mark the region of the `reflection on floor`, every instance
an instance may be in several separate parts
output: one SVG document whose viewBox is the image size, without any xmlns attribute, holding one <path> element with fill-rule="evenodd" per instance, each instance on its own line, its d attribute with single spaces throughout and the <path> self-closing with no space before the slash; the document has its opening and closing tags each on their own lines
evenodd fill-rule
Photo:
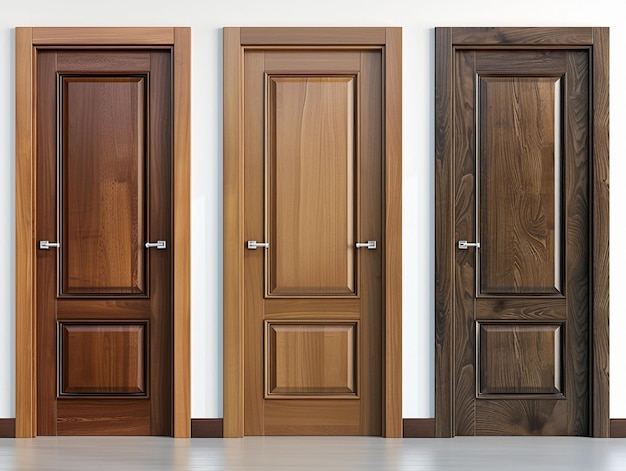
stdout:
<svg viewBox="0 0 626 471">
<path fill-rule="evenodd" d="M 247 437 L 243 439 L 188 439 L 116 437 L 40 437 L 35 439 L 0 439 L 0 470 L 79 470 L 83 471 L 190 470 L 291 470 L 295 471 L 322 470 L 461 470 L 465 471 L 526 470 L 609 471 L 626 470 L 626 439 L 495 437 L 486 438 L 460 437 L 449 439 L 408 439 L 308 437 Z"/>
</svg>

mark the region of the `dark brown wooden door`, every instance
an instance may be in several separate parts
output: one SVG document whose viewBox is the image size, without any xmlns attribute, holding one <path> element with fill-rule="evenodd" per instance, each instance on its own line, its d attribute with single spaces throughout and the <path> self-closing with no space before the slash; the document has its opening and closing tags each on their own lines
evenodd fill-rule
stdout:
<svg viewBox="0 0 626 471">
<path fill-rule="evenodd" d="M 172 343 L 171 256 L 166 244 L 171 243 L 171 59 L 169 50 L 116 51 L 75 49 L 38 51 L 37 99 L 37 240 L 56 243 L 60 246 L 37 250 L 37 342 L 38 380 L 37 399 L 38 435 L 171 435 Z M 165 249 L 144 245 L 164 240 Z"/>
<path fill-rule="evenodd" d="M 455 278 L 455 418 L 457 435 L 588 435 L 590 426 L 589 393 L 589 273 L 590 63 L 589 50 L 546 49 L 497 49 L 460 49 L 455 52 L 454 114 Z M 458 242 L 463 240 L 481 245 L 464 249 Z"/>
<path fill-rule="evenodd" d="M 245 239 L 270 246 L 245 249 L 245 435 L 380 435 L 382 411 L 382 331 L 382 216 L 382 57 L 380 51 L 342 50 L 249 50 L 245 51 L 245 176 Z M 356 247 L 358 242 L 376 241 L 376 248 Z"/>
</svg>

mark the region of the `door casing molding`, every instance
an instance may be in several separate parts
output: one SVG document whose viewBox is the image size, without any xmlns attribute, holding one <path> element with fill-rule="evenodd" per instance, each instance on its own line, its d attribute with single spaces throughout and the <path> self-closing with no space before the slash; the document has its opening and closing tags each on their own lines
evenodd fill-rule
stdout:
<svg viewBox="0 0 626 471">
<path fill-rule="evenodd" d="M 519 47 L 588 49 L 590 53 L 592 75 L 590 92 L 592 97 L 591 118 L 590 212 L 591 255 L 590 268 L 591 291 L 590 310 L 590 328 L 592 335 L 589 345 L 591 362 L 589 380 L 591 395 L 590 413 L 591 435 L 595 437 L 610 437 L 609 402 L 609 28 L 574 27 L 570 28 L 435 28 L 436 63 L 435 68 L 435 336 L 435 413 L 437 437 L 452 437 L 455 429 L 454 404 L 455 366 L 454 351 L 454 266 L 455 262 L 454 231 L 454 171 L 453 115 L 454 52 L 456 48 L 470 48 L 476 46 L 487 46 L 495 48 Z"/>
<path fill-rule="evenodd" d="M 224 358 L 224 437 L 241 437 L 244 433 L 244 250 L 243 107 L 243 58 L 246 48 L 300 46 L 304 47 L 343 48 L 365 47 L 382 51 L 384 65 L 384 196 L 383 230 L 385 247 L 383 266 L 383 407 L 383 434 L 387 437 L 402 437 L 402 345 L 402 243 L 401 232 L 402 210 L 401 206 L 402 114 L 401 28 L 224 28 L 223 40 L 224 48 L 224 128 L 223 132 L 224 158 L 224 250 L 223 306 Z"/>
<path fill-rule="evenodd" d="M 16 437 L 34 437 L 37 431 L 36 308 L 36 171 L 37 161 L 36 138 L 36 87 L 37 49 L 41 47 L 59 48 L 83 46 L 122 48 L 143 47 L 166 48 L 172 50 L 173 78 L 173 240 L 171 244 L 173 252 L 173 355 L 173 436 L 178 437 L 191 437 L 190 372 L 190 238 L 190 78 L 191 29 L 184 27 L 156 27 L 152 28 L 118 27 L 83 28 L 79 27 L 19 27 L 15 29 L 16 55 L 16 252 L 15 256 L 16 310 Z"/>
</svg>

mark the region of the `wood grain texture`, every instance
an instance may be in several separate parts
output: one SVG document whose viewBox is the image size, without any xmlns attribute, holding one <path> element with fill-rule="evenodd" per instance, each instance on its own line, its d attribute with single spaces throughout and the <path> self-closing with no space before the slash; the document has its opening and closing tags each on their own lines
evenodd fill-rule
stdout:
<svg viewBox="0 0 626 471">
<path fill-rule="evenodd" d="M 191 192 L 190 188 L 191 172 L 191 29 L 187 27 L 175 27 L 174 31 L 173 52 L 173 160 L 173 247 L 174 251 L 173 264 L 173 276 L 175 281 L 173 291 L 173 338 L 173 436 L 179 438 L 190 438 L 191 398 L 191 231 Z"/>
<path fill-rule="evenodd" d="M 508 59 L 506 54 L 492 54 L 486 51 L 475 55 L 476 65 L 477 70 L 492 70 L 496 69 L 503 70 L 507 70 L 509 74 L 517 76 L 517 80 L 524 79 L 535 80 L 541 82 L 552 77 L 553 82 L 557 80 L 563 72 L 566 50 L 542 49 L 535 49 L 525 50 L 521 49 L 517 51 L 518 61 L 512 62 Z M 481 77 L 480 80 L 491 79 L 498 79 L 506 81 L 512 80 L 514 77 L 494 77 Z M 536 77 L 531 71 L 541 69 L 543 77 Z M 547 106 L 545 110 L 536 110 L 537 113 L 550 113 L 551 109 Z M 532 121 L 527 120 L 526 126 L 532 126 Z M 539 117 L 545 119 L 549 119 L 548 115 Z M 539 142 L 535 137 L 535 146 Z M 527 97 L 526 100 L 532 100 L 532 97 Z M 553 90 L 556 96 L 557 91 Z"/>
<path fill-rule="evenodd" d="M 481 247 L 477 254 L 458 253 L 459 274 L 457 278 L 457 318 L 467 330 L 457 330 L 457 358 L 463 358 L 458 382 L 457 413 L 468 417 L 466 428 L 457 427 L 457 434 L 526 433 L 565 433 L 582 436 L 588 433 L 588 364 L 586 336 L 588 332 L 588 278 L 586 187 L 588 155 L 587 143 L 587 54 L 575 51 L 544 56 L 544 62 L 554 62 L 548 69 L 553 71 L 560 63 L 568 93 L 562 106 L 554 95 L 563 96 L 556 86 L 558 77 L 542 79 L 513 76 L 502 80 L 490 77 L 503 74 L 508 68 L 498 56 L 507 53 L 512 61 L 518 61 L 516 52 L 468 51 L 461 52 L 468 71 L 459 69 L 458 101 L 468 106 L 475 96 L 474 77 L 478 76 L 479 98 L 479 147 L 474 151 L 474 114 L 458 111 L 462 141 L 467 143 L 457 155 L 457 230 L 459 234 L 473 233 L 473 192 L 472 177 L 474 152 L 481 161 L 479 169 Z M 474 284 L 474 260 L 479 260 L 481 268 L 481 291 L 487 294 L 550 294 L 560 292 L 561 282 L 565 293 L 566 315 L 563 332 L 569 337 L 564 340 L 551 338 L 549 330 L 541 333 L 530 323 L 511 323 L 490 327 L 493 346 L 481 333 L 478 353 L 474 347 L 473 319 L 484 320 L 472 293 Z M 568 390 L 567 399 L 557 407 L 543 400 L 529 408 L 523 394 L 536 394 L 535 402 L 544 394 L 554 393 L 554 400 L 562 401 L 562 390 Z M 541 427 L 534 418 L 535 432 L 523 425 L 528 416 L 516 417 L 508 414 L 528 414 L 532 411 L 542 417 Z M 528 63 L 526 72 L 541 76 L 542 62 Z M 568 158 L 561 172 L 559 150 L 562 140 Z M 469 375 L 476 352 L 479 359 L 475 379 Z M 567 209 L 565 220 L 558 216 L 561 196 Z M 474 399 L 474 381 L 479 381 L 479 400 Z M 554 410 L 567 411 L 567 420 L 556 416 Z M 508 395 L 493 400 L 481 393 Z M 558 249 L 562 236 L 566 250 Z M 480 115 L 488 108 L 491 118 Z M 526 302 L 531 305 L 535 301 L 526 295 Z M 484 139 L 488 133 L 498 137 Z M 561 344 L 565 346 L 561 362 Z M 481 61 L 475 61 L 474 56 L 482 56 Z M 496 184 L 497 192 L 488 187 Z M 560 115 L 561 105 L 566 114 Z"/>
<path fill-rule="evenodd" d="M 561 291 L 562 226 L 561 183 L 561 130 L 557 127 L 563 120 L 560 100 L 563 92 L 560 77 L 501 77 L 479 76 L 478 131 L 480 163 L 480 198 L 479 205 L 480 229 L 480 294 L 555 294 Z M 509 133 L 511 124 L 515 127 L 515 134 Z"/>
<path fill-rule="evenodd" d="M 561 324 L 487 324 L 481 323 L 477 326 L 478 332 L 478 368 L 479 375 L 477 389 L 479 396 L 487 394 L 509 395 L 528 394 L 556 394 L 563 395 L 563 330 Z M 515 362 L 510 361 L 514 358 Z"/>
<path fill-rule="evenodd" d="M 361 308 L 361 303 L 359 299 L 355 298 L 314 299 L 301 299 L 296 297 L 288 299 L 280 298 L 276 299 L 268 298 L 265 302 L 265 314 L 271 314 L 274 319 L 289 319 L 294 312 L 300 311 L 306 308 L 307 312 L 312 313 L 319 317 L 324 317 L 325 314 L 334 315 L 338 312 L 342 312 L 347 318 L 358 318 Z"/>
<path fill-rule="evenodd" d="M 384 176 L 384 231 L 383 236 L 385 241 L 384 282 L 385 317 L 383 322 L 384 336 L 384 386 L 383 397 L 384 405 L 383 424 L 384 436 L 390 438 L 400 438 L 402 431 L 402 233 L 401 229 L 402 225 L 402 28 L 385 28 L 386 40 L 383 57 L 384 69 L 384 105 L 385 125 L 383 138 L 385 145 Z"/>
<path fill-rule="evenodd" d="M 118 27 L 114 28 L 106 27 L 34 27 L 32 31 L 32 44 L 44 46 L 55 45 L 76 45 L 80 46 L 91 45 L 160 45 L 164 46 L 174 44 L 175 32 L 178 28 L 162 27 Z"/>
<path fill-rule="evenodd" d="M 454 268 L 454 298 L 453 311 L 454 315 L 455 367 L 455 435 L 475 435 L 476 410 L 475 405 L 477 372 L 476 367 L 476 340 L 474 306 L 476 294 L 474 279 L 476 268 L 476 258 L 475 249 L 456 253 L 456 264 Z M 475 152 L 476 130 L 474 115 L 468 111 L 455 113 L 454 130 L 456 140 L 453 157 L 455 181 L 454 235 L 459 239 L 475 240 L 477 231 L 475 191 L 476 185 L 476 156 Z M 454 78 L 454 106 L 456 110 L 473 110 L 475 93 L 473 77 L 475 60 L 473 51 L 460 51 L 455 58 L 455 66 L 457 74 Z"/>
<path fill-rule="evenodd" d="M 381 251 L 355 251 L 354 240 L 382 240 L 382 96 L 381 91 L 382 63 L 379 51 L 359 51 L 360 90 L 357 95 L 353 76 L 329 77 L 324 56 L 332 67 L 338 62 L 335 55 L 345 56 L 336 50 L 285 52 L 283 67 L 292 59 L 298 68 L 308 61 L 315 75 L 285 72 L 286 76 L 267 75 L 264 49 L 245 50 L 244 72 L 245 240 L 270 240 L 269 251 L 246 251 L 245 259 L 245 412 L 245 435 L 259 435 L 279 433 L 308 434 L 324 429 L 327 433 L 345 433 L 346 426 L 362 435 L 381 435 L 382 398 L 380 393 L 382 348 L 381 321 L 382 302 L 380 277 L 382 260 Z M 331 410 L 328 402 L 333 396 L 343 396 L 358 401 L 360 414 L 346 416 L 339 401 L 335 415 L 345 417 L 339 425 L 330 416 L 314 417 L 319 408 Z M 264 311 L 270 300 L 273 309 L 282 302 L 290 307 L 291 326 L 308 326 L 293 330 Z M 339 295 L 358 297 L 360 302 L 353 322 L 348 322 L 335 298 Z M 312 405 L 307 418 L 304 406 L 297 408 L 302 430 L 295 431 L 285 413 L 295 405 L 277 398 L 289 396 L 291 401 Z M 350 335 L 337 336 L 330 323 L 353 326 Z M 326 299 L 332 307 L 320 318 L 308 305 L 318 310 L 322 304 L 320 298 Z M 264 333 L 263 322 L 280 330 Z M 265 370 L 258 359 L 265 350 Z M 355 316 L 351 305 L 346 305 L 350 316 Z M 273 62 L 279 53 L 272 51 Z M 270 143 L 265 152 L 263 142 Z M 277 268 L 286 273 L 276 275 Z M 297 304 L 292 297 L 301 298 Z"/>
<path fill-rule="evenodd" d="M 357 376 L 358 344 L 358 329 L 356 323 L 318 323 L 314 324 L 270 322 L 266 323 L 265 351 L 265 398 L 273 398 L 294 396 L 300 398 L 308 396 L 314 399 L 316 395 L 358 397 L 357 385 L 361 379 Z"/>
<path fill-rule="evenodd" d="M 435 317 L 435 437 L 453 437 L 455 424 L 454 403 L 454 310 L 453 306 L 454 286 L 453 280 L 454 268 L 453 248 L 454 244 L 454 190 L 452 164 L 453 166 L 453 141 L 451 137 L 453 126 L 453 107 L 451 90 L 453 79 L 452 28 L 435 28 L 435 35 L 435 188 L 435 278 L 434 283 Z"/>
<path fill-rule="evenodd" d="M 562 400 L 545 400 L 534 398 L 526 398 L 513 401 L 498 401 L 476 400 L 476 412 L 475 435 L 484 436 L 560 436 L 569 434 L 567 403 Z"/>
<path fill-rule="evenodd" d="M 150 411 L 150 403 L 146 400 L 117 400 L 110 403 L 106 408 L 107 414 L 101 414 L 101 404 L 94 400 L 63 399 L 58 402 L 58 427 L 57 434 L 61 436 L 82 435 L 117 435 L 128 436 L 139 435 L 143 436 L 151 434 Z"/>
<path fill-rule="evenodd" d="M 573 435 L 592 435 L 591 423 L 592 373 L 590 369 L 590 360 L 593 355 L 593 334 L 592 325 L 593 313 L 590 306 L 592 283 L 592 233 L 590 209 L 592 197 L 589 190 L 592 176 L 592 131 L 590 127 L 590 95 L 592 76 L 592 56 L 586 51 L 568 51 L 567 56 L 566 88 L 569 92 L 565 102 L 564 145 L 568 159 L 565 163 L 563 192 L 566 206 L 566 219 L 564 271 L 568 315 L 565 360 L 566 388 L 568 392 L 568 434 Z"/>
<path fill-rule="evenodd" d="M 357 216 L 355 170 L 357 118 L 355 77 L 311 76 L 284 77 L 270 75 L 268 81 L 267 128 L 269 183 L 265 197 L 269 204 L 269 240 L 270 244 L 269 285 L 267 289 L 269 295 L 311 296 L 320 295 L 356 295 L 355 252 L 355 227 Z"/>
<path fill-rule="evenodd" d="M 58 55 L 57 51 L 42 51 L 37 53 L 37 76 L 36 80 L 37 102 L 37 135 L 36 139 L 37 159 L 36 223 L 37 227 L 36 239 L 56 241 L 58 236 L 57 221 L 57 193 L 56 189 L 57 167 L 57 129 L 56 122 L 57 112 L 56 99 L 58 86 L 55 77 Z M 57 386 L 57 327 L 56 323 L 57 265 L 57 252 L 53 250 L 38 252 L 35 262 L 37 299 L 36 317 L 37 391 L 37 422 L 36 435 L 57 435 L 57 412 L 56 408 Z"/>
<path fill-rule="evenodd" d="M 243 209 L 244 205 L 243 166 L 243 92 L 241 88 L 243 69 L 243 51 L 241 47 L 240 28 L 223 28 L 223 54 L 224 60 L 223 81 L 224 85 L 223 102 L 223 208 L 224 220 L 223 225 L 224 253 L 223 276 L 223 351 L 224 361 L 223 372 L 223 393 L 224 437 L 241 437 L 244 433 L 244 376 L 240 373 L 244 370 L 243 315 L 244 258 Z"/>
<path fill-rule="evenodd" d="M 520 299 L 502 298 L 481 298 L 476 300 L 476 310 L 480 312 L 481 320 L 486 321 L 495 320 L 518 321 L 536 321 L 565 320 L 567 317 L 567 308 L 565 300 L 561 298 L 546 298 L 529 302 L 527 296 Z"/>
<path fill-rule="evenodd" d="M 120 70 L 139 73 L 143 72 L 150 67 L 150 56 L 141 51 L 129 51 L 123 55 L 115 54 L 114 52 L 105 50 L 77 50 L 71 55 L 67 55 L 58 58 L 58 65 L 65 73 L 80 72 L 86 61 L 89 61 L 90 67 L 90 72 L 94 74 L 110 72 L 112 70 Z"/>
<path fill-rule="evenodd" d="M 357 27 L 353 28 L 337 27 L 317 27 L 283 28 L 249 27 L 241 29 L 241 45 L 249 46 L 260 45 L 264 46 L 287 45 L 304 45 L 325 46 L 348 45 L 360 46 L 369 45 L 380 46 L 385 45 L 388 39 L 386 35 L 388 29 L 375 27 L 369 28 Z"/>
<path fill-rule="evenodd" d="M 483 45 L 502 50 L 508 45 L 521 46 L 526 40 L 532 47 L 523 52 L 532 69 L 542 62 L 546 63 L 547 75 L 557 72 L 561 65 L 550 66 L 548 56 L 562 56 L 565 70 L 565 87 L 571 91 L 561 125 L 569 134 L 564 140 L 564 152 L 571 156 L 563 170 L 563 196 L 567 202 L 563 209 L 570 218 L 562 233 L 567 234 L 564 278 L 569 299 L 541 299 L 536 306 L 529 307 L 527 296 L 506 300 L 479 298 L 475 304 L 484 312 L 484 320 L 520 321 L 569 319 L 565 343 L 571 347 L 566 354 L 565 387 L 571 401 L 553 406 L 541 400 L 534 405 L 526 400 L 505 407 L 506 401 L 493 405 L 488 401 L 476 401 L 475 432 L 482 434 L 520 433 L 525 434 L 593 434 L 597 436 L 608 436 L 608 313 L 600 306 L 598 325 L 594 314 L 585 311 L 590 298 L 595 310 L 595 301 L 608 307 L 608 292 L 604 291 L 600 302 L 595 300 L 595 293 L 583 284 L 596 256 L 608 262 L 608 226 L 600 222 L 593 235 L 600 233 L 601 242 L 589 238 L 590 230 L 585 226 L 593 214 L 586 208 L 598 206 L 599 213 L 608 215 L 608 74 L 608 53 L 603 57 L 603 45 L 608 49 L 608 29 L 599 28 L 597 36 L 591 37 L 592 28 L 437 28 L 436 33 L 436 219 L 436 393 L 436 410 L 437 434 L 443 436 L 452 429 L 468 429 L 471 433 L 471 417 L 457 411 L 472 411 L 468 405 L 459 404 L 459 397 L 471 398 L 475 393 L 471 385 L 475 374 L 470 356 L 459 365 L 449 345 L 454 336 L 474 335 L 468 321 L 458 325 L 455 312 L 449 305 L 452 299 L 467 299 L 466 308 L 470 308 L 471 287 L 455 290 L 447 267 L 459 255 L 462 261 L 456 276 L 462 279 L 473 273 L 471 257 L 450 250 L 458 238 L 465 238 L 465 231 L 472 228 L 461 215 L 454 216 L 462 232 L 455 235 L 450 219 L 451 210 L 448 204 L 453 176 L 471 174 L 472 165 L 451 167 L 452 154 L 464 156 L 463 141 L 471 148 L 471 117 L 452 126 L 451 89 L 455 72 L 464 62 L 453 62 L 455 48 L 458 56 L 475 47 Z M 601 89 L 599 111 L 604 120 L 599 142 L 591 141 L 583 123 L 593 121 L 589 115 L 596 112 L 596 101 L 582 98 L 583 92 L 589 89 L 590 72 L 598 65 L 597 57 L 602 57 L 599 70 Z M 585 191 L 591 183 L 586 175 L 596 175 L 590 169 L 591 155 L 596 152 L 597 146 L 601 147 L 600 172 L 604 176 L 596 183 L 603 189 L 598 193 Z M 455 384 L 449 380 L 451 372 L 456 372 L 458 379 L 466 378 L 467 382 L 456 385 L 456 408 L 447 394 Z M 472 61 L 482 74 L 488 74 L 481 54 L 490 55 L 485 51 L 466 62 L 472 69 Z M 590 377 L 595 383 L 590 401 L 593 414 L 575 403 L 585 404 L 590 390 Z M 600 262 L 600 281 L 606 289 L 609 273 L 604 271 L 605 264 Z M 510 414 L 525 414 L 530 420 L 525 424 L 518 419 L 503 419 Z M 454 148 L 450 129 L 463 131 Z M 469 216 L 473 212 L 471 205 L 462 204 L 458 207 Z M 474 186 L 470 177 L 459 188 Z M 586 369 L 590 354 L 594 359 L 591 370 Z M 597 45 L 599 55 L 589 54 L 585 48 L 593 50 Z M 526 76 L 533 72 L 519 68 L 518 73 Z M 463 103 L 457 99 L 457 110 L 463 109 Z M 446 235 L 446 242 L 440 245 L 441 235 Z M 579 248 L 593 246 L 589 253 Z M 590 331 L 589 319 L 595 319 Z M 487 60 L 499 68 L 497 61 Z"/>
<path fill-rule="evenodd" d="M 16 114 L 15 119 L 15 284 L 15 311 L 16 379 L 15 402 L 16 411 L 15 428 L 15 437 L 30 438 L 36 435 L 36 394 L 35 333 L 36 327 L 35 270 L 34 266 L 35 254 L 35 223 L 34 219 L 35 191 L 35 160 L 34 151 L 35 141 L 33 125 L 33 92 L 34 78 L 32 44 L 32 28 L 19 27 L 15 29 L 15 82 L 16 86 L 15 97 Z"/>
<path fill-rule="evenodd" d="M 149 311 L 150 307 L 142 299 L 134 298 L 110 299 L 92 299 L 90 303 L 90 308 L 89 312 L 84 312 L 79 303 L 74 302 L 74 298 L 69 297 L 58 299 L 57 303 L 58 309 L 66 313 L 69 317 L 73 316 L 75 318 L 81 315 L 86 319 L 97 319 L 103 317 L 105 313 L 115 309 L 119 310 L 119 319 L 130 320 L 145 317 Z"/>
<path fill-rule="evenodd" d="M 564 27 L 560 28 L 542 27 L 511 27 L 507 28 L 497 27 L 462 27 L 460 28 L 450 28 L 452 35 L 452 43 L 457 46 L 464 47 L 475 45 L 486 46 L 511 46 L 518 45 L 539 47 L 544 46 L 587 46 L 593 43 L 593 33 L 592 28 L 578 27 Z"/>
<path fill-rule="evenodd" d="M 244 214 L 244 240 L 266 240 L 265 217 L 265 154 L 263 145 L 265 132 L 263 120 L 258 118 L 265 113 L 265 92 L 263 84 L 258 81 L 264 76 L 264 50 L 244 52 L 244 131 L 244 177 L 245 181 Z M 264 346 L 264 302 L 266 286 L 265 264 L 268 256 L 258 251 L 247 251 L 244 257 L 245 275 L 244 279 L 245 295 L 244 310 L 246 317 L 242 326 L 244 330 L 244 389 L 245 435 L 265 435 L 265 387 L 263 358 Z"/>
<path fill-rule="evenodd" d="M 61 216 L 62 294 L 96 295 L 147 294 L 143 244 L 147 241 L 144 222 L 144 199 L 147 183 L 144 178 L 147 143 L 146 86 L 144 77 L 107 76 L 103 77 L 62 77 L 61 117 L 63 121 L 61 143 L 63 181 L 73 183 L 66 186 L 62 196 Z M 91 65 L 92 60 L 85 54 L 83 60 Z"/>
<path fill-rule="evenodd" d="M 340 74 L 353 75 L 361 69 L 361 55 L 359 50 L 336 51 L 332 58 L 329 59 L 323 50 L 319 51 L 309 50 L 304 58 L 299 50 L 276 50 L 268 49 L 265 54 L 265 71 L 270 74 L 286 74 L 293 73 L 314 75 L 318 68 L 320 61 L 324 63 L 324 69 L 327 74 Z"/>
<path fill-rule="evenodd" d="M 591 185 L 592 203 L 591 209 L 593 230 L 592 274 L 593 346 L 592 366 L 594 399 L 592 409 L 593 436 L 608 437 L 610 433 L 609 386 L 609 206 L 609 67 L 609 28 L 593 28 L 593 78 L 592 82 L 593 104 L 592 108 L 593 136 L 593 165 Z"/>
<path fill-rule="evenodd" d="M 61 323 L 59 327 L 59 368 L 59 395 L 103 395 L 114 394 L 125 395 L 130 394 L 146 396 L 148 379 L 147 362 L 147 324 Z"/>
<path fill-rule="evenodd" d="M 359 422 L 361 414 L 361 408 L 358 401 L 354 400 L 330 399 L 324 401 L 303 399 L 299 401 L 290 399 L 267 401 L 265 417 L 265 435 L 289 435 L 310 436 L 343 435 L 354 436 L 363 434 Z"/>
<path fill-rule="evenodd" d="M 62 432 L 60 426 L 73 420 L 67 403 L 62 419 L 58 414 L 60 396 L 86 394 L 100 397 L 84 404 L 77 400 L 81 414 L 91 417 L 90 434 L 124 433 L 128 425 L 120 418 L 113 422 L 98 418 L 117 399 L 106 399 L 108 395 L 144 395 L 149 412 L 149 434 L 172 435 L 172 334 L 172 273 L 170 251 L 146 251 L 143 244 L 152 238 L 171 241 L 172 193 L 172 155 L 171 60 L 169 51 L 143 51 L 144 61 L 150 68 L 141 72 L 141 79 L 115 68 L 126 61 L 113 61 L 110 76 L 91 76 L 91 64 L 111 57 L 47 49 L 38 53 L 38 240 L 56 240 L 60 231 L 62 268 L 66 270 L 65 288 L 81 297 L 73 299 L 71 314 L 63 311 L 57 300 L 57 251 L 39 251 L 37 272 L 40 289 L 38 298 L 39 384 L 38 394 L 39 434 L 55 435 Z M 145 269 L 147 281 L 133 284 L 145 291 L 142 301 L 147 307 L 134 312 L 142 317 L 130 319 L 142 332 L 128 331 L 129 325 L 116 324 L 127 293 L 120 284 L 132 284 Z M 101 318 L 83 319 L 82 312 L 90 312 L 91 299 L 85 295 L 104 295 L 121 298 L 122 303 L 96 301 Z M 60 57 L 72 64 L 76 78 L 65 80 L 58 61 Z M 56 101 L 59 83 L 65 87 L 58 107 Z M 61 156 L 57 156 L 57 129 L 62 141 Z M 67 252 L 76 259 L 62 258 Z M 63 175 L 57 182 L 57 170 Z M 61 365 L 57 369 L 57 351 Z M 57 215 L 62 228 L 57 228 Z M 127 262 L 135 256 L 135 264 Z"/>
<path fill-rule="evenodd" d="M 224 287 L 224 361 L 224 436 L 242 436 L 244 412 L 242 390 L 244 379 L 242 364 L 244 353 L 242 332 L 243 326 L 243 259 L 242 248 L 244 243 L 243 228 L 243 167 L 242 154 L 244 139 L 242 134 L 243 116 L 243 100 L 242 89 L 244 43 L 272 48 L 274 44 L 310 45 L 318 42 L 323 45 L 362 44 L 369 48 L 381 41 L 386 44 L 382 58 L 385 64 L 386 77 L 385 98 L 387 105 L 384 140 L 386 144 L 385 171 L 388 177 L 384 187 L 386 194 L 383 213 L 386 217 L 383 237 L 386 241 L 385 288 L 386 311 L 385 318 L 386 356 L 384 396 L 386 404 L 383 415 L 388 436 L 401 436 L 401 323 L 401 248 L 399 227 L 401 222 L 401 28 L 380 28 L 375 35 L 369 35 L 369 29 L 351 30 L 347 34 L 351 38 L 337 40 L 334 35 L 344 29 L 329 30 L 324 28 L 313 34 L 311 29 L 303 28 L 304 34 L 290 28 L 275 29 L 271 28 L 224 28 L 224 35 L 224 209 L 225 218 L 224 237 L 225 242 Z M 274 58 L 265 62 L 283 71 L 284 63 Z M 293 318 L 293 315 L 281 308 L 282 318 Z M 359 39 L 355 32 L 371 36 L 366 40 Z M 280 428 L 272 425 L 269 430 L 284 433 Z M 246 411 L 259 409 L 252 406 L 246 406 Z M 255 235 L 252 239 L 261 240 Z"/>
<path fill-rule="evenodd" d="M 357 290 L 361 299 L 360 316 L 362 322 L 358 325 L 357 354 L 357 378 L 361 383 L 356 387 L 362 403 L 361 430 L 371 434 L 384 434 L 385 406 L 383 401 L 384 391 L 381 385 L 385 384 L 384 375 L 385 362 L 384 341 L 385 321 L 381 315 L 381 309 L 384 313 L 384 286 L 381 286 L 381 275 L 385 273 L 384 262 L 385 252 L 358 249 L 357 256 L 361 271 L 357 275 Z M 362 111 L 359 116 L 360 132 L 357 147 L 360 157 L 358 165 L 358 180 L 361 190 L 357 193 L 360 207 L 359 223 L 356 230 L 357 240 L 385 240 L 384 226 L 380 216 L 384 214 L 385 197 L 384 192 L 384 157 L 384 136 L 381 130 L 380 116 L 384 113 L 384 98 L 382 86 L 361 87 L 360 107 Z M 382 54 L 361 51 L 361 81 L 372 84 L 384 83 L 384 58 Z M 342 313 L 342 318 L 348 320 L 350 311 Z"/>
<path fill-rule="evenodd" d="M 178 43 L 178 52 L 175 56 L 175 74 L 181 77 L 174 82 L 176 137 L 174 144 L 176 162 L 189 169 L 190 156 L 189 117 L 190 113 L 190 28 L 16 28 L 16 262 L 16 436 L 33 437 L 38 426 L 35 399 L 35 380 L 37 364 L 34 360 L 35 312 L 35 275 L 34 259 L 35 245 L 34 220 L 36 216 L 34 194 L 35 176 L 32 170 L 38 166 L 32 123 L 36 120 L 37 111 L 34 107 L 33 74 L 37 64 L 36 50 L 38 46 L 82 46 L 86 44 L 112 46 L 121 45 L 126 49 L 134 44 L 142 46 L 150 45 L 160 49 L 172 50 Z M 178 336 L 178 347 L 175 357 L 178 367 L 175 380 L 175 420 L 183 424 L 174 432 L 182 436 L 189 436 L 190 411 L 189 344 L 189 253 L 183 250 L 176 260 L 177 283 L 174 290 L 178 314 L 175 319 L 175 331 Z M 179 196 L 189 194 L 188 173 L 178 171 L 180 178 L 175 186 L 177 213 L 182 220 L 189 219 L 189 200 Z M 183 230 L 174 242 L 174 250 L 177 243 L 182 247 L 189 246 L 189 232 Z"/>
</svg>

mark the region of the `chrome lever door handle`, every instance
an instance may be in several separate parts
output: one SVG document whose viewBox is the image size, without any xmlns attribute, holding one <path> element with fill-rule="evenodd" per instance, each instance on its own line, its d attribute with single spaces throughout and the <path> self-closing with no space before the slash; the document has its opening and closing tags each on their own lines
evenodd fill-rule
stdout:
<svg viewBox="0 0 626 471">
<path fill-rule="evenodd" d="M 460 240 L 458 243 L 458 248 L 463 250 L 467 250 L 470 247 L 474 247 L 478 249 L 480 248 L 480 244 L 479 242 L 473 243 L 466 240 Z"/>
<path fill-rule="evenodd" d="M 372 240 L 371 240 L 364 243 L 362 242 L 357 242 L 355 245 L 356 248 L 366 248 L 369 250 L 375 250 L 377 247 L 377 242 Z"/>
<path fill-rule="evenodd" d="M 155 248 L 159 250 L 163 250 L 167 248 L 167 246 L 166 241 L 162 240 L 158 240 L 158 241 L 154 243 L 148 242 L 145 243 L 145 247 L 148 248 Z"/>
<path fill-rule="evenodd" d="M 250 250 L 255 250 L 258 248 L 264 248 L 269 249 L 269 243 L 258 242 L 254 240 L 250 240 L 252 241 L 247 241 L 247 249 Z"/>
<path fill-rule="evenodd" d="M 56 242 L 50 242 L 46 240 L 42 240 L 44 241 L 39 241 L 39 249 L 42 250 L 48 250 L 51 248 L 60 248 L 60 243 Z"/>
</svg>

